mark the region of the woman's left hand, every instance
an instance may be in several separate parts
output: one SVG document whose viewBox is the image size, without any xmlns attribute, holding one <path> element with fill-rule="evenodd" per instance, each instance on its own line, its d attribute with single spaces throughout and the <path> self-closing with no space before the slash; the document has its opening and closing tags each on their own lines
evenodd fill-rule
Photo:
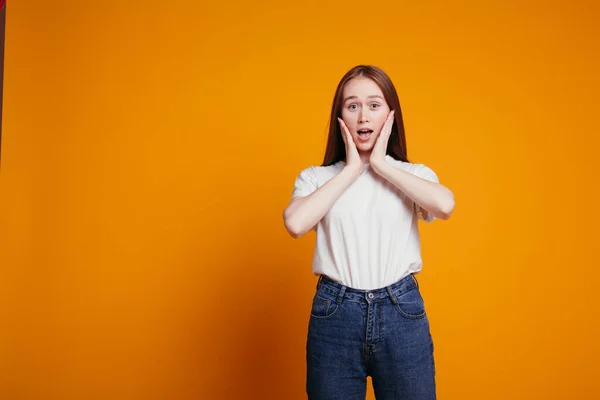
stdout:
<svg viewBox="0 0 600 400">
<path fill-rule="evenodd" d="M 371 152 L 370 157 L 370 163 L 372 166 L 382 162 L 385 162 L 385 158 L 387 153 L 387 149 L 389 138 L 391 134 L 394 121 L 394 110 L 391 110 L 383 126 L 376 142 Z"/>
</svg>

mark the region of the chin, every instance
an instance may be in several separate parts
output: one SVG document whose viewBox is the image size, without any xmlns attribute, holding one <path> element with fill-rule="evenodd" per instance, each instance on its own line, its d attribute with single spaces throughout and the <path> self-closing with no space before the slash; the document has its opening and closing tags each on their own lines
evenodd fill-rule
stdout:
<svg viewBox="0 0 600 400">
<path fill-rule="evenodd" d="M 376 138 L 365 143 L 361 142 L 355 141 L 355 144 L 358 150 L 367 151 L 372 150 L 375 144 L 376 140 Z"/>
<path fill-rule="evenodd" d="M 373 149 L 373 145 L 371 144 L 367 144 L 365 145 L 357 146 L 357 150 L 360 152 L 369 152 Z"/>
</svg>

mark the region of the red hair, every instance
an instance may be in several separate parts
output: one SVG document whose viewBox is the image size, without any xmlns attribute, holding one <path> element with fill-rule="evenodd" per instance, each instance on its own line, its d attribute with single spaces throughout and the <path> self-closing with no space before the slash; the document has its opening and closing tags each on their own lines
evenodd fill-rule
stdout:
<svg viewBox="0 0 600 400">
<path fill-rule="evenodd" d="M 328 139 L 326 149 L 322 166 L 326 166 L 331 165 L 339 161 L 345 160 L 346 156 L 345 144 L 342 137 L 342 133 L 337 118 L 341 118 L 342 107 L 343 103 L 343 92 L 346 84 L 352 79 L 358 77 L 364 77 L 372 79 L 380 88 L 384 96 L 386 102 L 391 110 L 395 110 L 395 116 L 391 134 L 389 139 L 386 153 L 397 160 L 408 162 L 404 127 L 401 109 L 399 99 L 393 83 L 386 73 L 381 69 L 377 67 L 369 65 L 358 65 L 347 72 L 342 78 L 338 84 L 333 101 L 330 118 Z"/>
</svg>

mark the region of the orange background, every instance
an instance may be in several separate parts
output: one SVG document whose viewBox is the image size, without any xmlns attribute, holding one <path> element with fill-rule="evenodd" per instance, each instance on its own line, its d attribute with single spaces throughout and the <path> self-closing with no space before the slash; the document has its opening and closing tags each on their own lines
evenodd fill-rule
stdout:
<svg viewBox="0 0 600 400">
<path fill-rule="evenodd" d="M 315 233 L 295 241 L 286 234 L 281 217 L 300 169 L 322 162 L 329 109 L 338 80 L 350 67 L 364 62 L 384 67 L 397 86 L 405 116 L 409 159 L 430 166 L 454 193 L 457 206 L 451 220 L 421 225 L 424 266 L 420 279 L 434 338 L 439 399 L 599 399 L 599 346 L 598 177 L 599 8 L 593 1 L 511 2 L 466 1 L 296 2 L 134 2 L 110 4 L 87 1 L 13 1 L 8 4 L 1 183 L 0 224 L 0 399 L 304 399 L 304 352 L 309 310 L 316 280 L 310 268 Z"/>
</svg>

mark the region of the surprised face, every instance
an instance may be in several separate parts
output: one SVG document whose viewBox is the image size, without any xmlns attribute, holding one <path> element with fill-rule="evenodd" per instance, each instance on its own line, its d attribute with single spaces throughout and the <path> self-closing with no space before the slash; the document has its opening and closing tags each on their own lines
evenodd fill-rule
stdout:
<svg viewBox="0 0 600 400">
<path fill-rule="evenodd" d="M 357 77 L 348 81 L 343 90 L 342 118 L 352 137 L 359 153 L 369 153 L 375 144 L 390 111 L 390 109 L 379 86 L 372 79 L 365 77 Z"/>
</svg>

